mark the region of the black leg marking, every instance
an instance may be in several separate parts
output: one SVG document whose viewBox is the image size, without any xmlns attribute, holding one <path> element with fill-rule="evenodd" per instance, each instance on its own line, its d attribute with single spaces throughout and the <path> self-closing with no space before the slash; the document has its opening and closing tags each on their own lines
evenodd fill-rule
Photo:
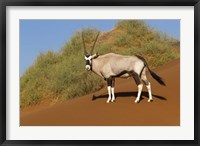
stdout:
<svg viewBox="0 0 200 146">
<path fill-rule="evenodd" d="M 143 82 L 146 86 L 149 85 L 149 81 L 145 80 L 142 80 Z"/>
<path fill-rule="evenodd" d="M 113 79 L 109 78 L 107 80 L 107 86 L 112 86 L 112 80 Z"/>
<path fill-rule="evenodd" d="M 115 78 L 112 79 L 112 83 L 111 87 L 114 88 L 115 84 Z"/>
<path fill-rule="evenodd" d="M 133 74 L 132 75 L 137 85 L 141 84 L 141 82 L 140 78 L 138 74 L 135 73 Z"/>
</svg>

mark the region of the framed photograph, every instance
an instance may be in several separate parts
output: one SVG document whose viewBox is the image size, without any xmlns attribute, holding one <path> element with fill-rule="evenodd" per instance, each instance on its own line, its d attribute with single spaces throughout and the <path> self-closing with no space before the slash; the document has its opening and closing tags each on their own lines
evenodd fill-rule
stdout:
<svg viewBox="0 0 200 146">
<path fill-rule="evenodd" d="M 199 26 L 200 2 L 189 0 L 182 1 L 176 0 L 152 1 L 127 0 L 123 1 L 85 0 L 66 0 L 56 1 L 52 0 L 34 1 L 14 1 L 6 0 L 0 2 L 1 13 L 0 17 L 1 35 L 0 41 L 1 47 L 1 74 L 0 81 L 1 85 L 0 96 L 1 109 L 0 116 L 0 145 L 86 145 L 90 144 L 141 145 L 157 144 L 162 145 L 196 145 L 200 143 L 198 135 L 199 131 L 198 85 L 199 45 Z"/>
</svg>

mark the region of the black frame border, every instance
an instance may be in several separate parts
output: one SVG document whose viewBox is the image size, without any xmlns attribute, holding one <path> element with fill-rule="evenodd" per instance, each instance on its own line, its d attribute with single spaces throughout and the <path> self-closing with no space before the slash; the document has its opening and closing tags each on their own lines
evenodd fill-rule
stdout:
<svg viewBox="0 0 200 146">
<path fill-rule="evenodd" d="M 198 146 L 200 143 L 200 137 L 199 135 L 200 127 L 198 122 L 200 121 L 199 110 L 200 100 L 197 99 L 200 94 L 200 90 L 198 90 L 199 80 L 198 74 L 200 69 L 198 66 L 200 63 L 200 58 L 197 57 L 200 56 L 199 48 L 200 36 L 199 38 L 200 32 L 200 0 L 108 0 L 48 0 L 0 0 L 0 71 L 1 69 L 0 76 L 0 87 L 1 85 L 0 92 L 0 144 L 3 146 L 10 146 L 10 145 L 14 146 L 29 145 L 27 146 L 35 145 L 39 145 L 43 146 L 52 145 L 50 146 L 57 145 L 61 146 L 64 145 L 74 145 L 72 146 L 81 145 L 105 145 L 109 144 L 116 145 L 140 145 L 144 146 L 149 145 L 158 145 L 165 146 L 163 145 L 190 146 Z M 6 7 L 8 6 L 194 6 L 194 97 L 194 140 L 116 140 L 60 140 L 6 140 Z"/>
</svg>

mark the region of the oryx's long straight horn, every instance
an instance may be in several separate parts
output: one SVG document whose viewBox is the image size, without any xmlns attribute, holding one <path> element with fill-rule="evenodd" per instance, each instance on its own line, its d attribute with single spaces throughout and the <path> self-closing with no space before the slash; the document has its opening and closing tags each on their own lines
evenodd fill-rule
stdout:
<svg viewBox="0 0 200 146">
<path fill-rule="evenodd" d="M 96 43 L 98 37 L 100 33 L 99 31 L 95 39 L 94 43 L 90 52 L 90 54 L 92 54 Z"/>
<path fill-rule="evenodd" d="M 83 31 L 82 34 L 82 40 L 83 44 L 84 54 L 87 55 L 88 54 L 86 50 L 84 38 Z"/>
</svg>

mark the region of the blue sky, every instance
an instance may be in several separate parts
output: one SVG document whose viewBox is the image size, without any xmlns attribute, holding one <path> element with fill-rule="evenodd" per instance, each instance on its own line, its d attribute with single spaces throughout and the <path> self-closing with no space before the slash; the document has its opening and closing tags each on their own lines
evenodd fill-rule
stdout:
<svg viewBox="0 0 200 146">
<path fill-rule="evenodd" d="M 114 27 L 118 20 L 20 20 L 20 75 L 22 75 L 25 71 L 35 60 L 40 53 L 46 52 L 49 50 L 55 51 L 55 52 L 60 50 L 60 49 L 64 44 L 77 30 L 81 30 L 83 28 L 87 28 L 91 27 L 96 28 L 102 31 L 108 31 L 112 29 Z M 178 20 L 145 20 L 146 23 L 157 30 L 158 30 L 167 34 L 179 40 L 180 40 L 180 21 Z"/>
</svg>

